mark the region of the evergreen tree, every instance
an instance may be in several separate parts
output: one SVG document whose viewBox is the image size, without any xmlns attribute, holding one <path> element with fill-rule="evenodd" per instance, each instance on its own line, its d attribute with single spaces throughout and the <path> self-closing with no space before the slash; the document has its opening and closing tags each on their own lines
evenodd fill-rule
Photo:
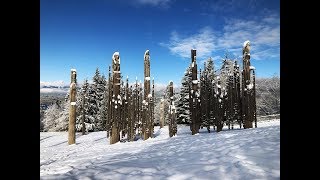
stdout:
<svg viewBox="0 0 320 180">
<path fill-rule="evenodd" d="M 87 79 L 86 78 L 81 88 L 77 94 L 77 113 L 76 126 L 76 130 L 80 132 L 81 130 L 82 132 L 82 119 L 84 118 L 85 127 L 85 131 L 88 131 L 90 126 L 90 120 L 92 117 L 90 119 L 89 111 L 89 96 L 88 92 L 89 84 Z M 92 125 L 91 126 L 92 128 Z"/>
<path fill-rule="evenodd" d="M 190 123 L 190 119 L 189 102 L 189 82 L 191 82 L 191 76 L 190 67 L 187 67 L 187 68 L 183 77 L 181 81 L 182 85 L 181 84 L 180 95 L 180 102 L 179 100 L 176 104 L 177 115 L 177 123 L 180 124 L 188 124 Z"/>
<path fill-rule="evenodd" d="M 214 124 L 214 114 L 213 103 L 214 99 L 213 95 L 214 89 L 213 90 L 214 74 L 214 66 L 212 58 L 210 57 L 205 63 L 204 72 L 203 70 L 202 76 L 200 80 L 201 92 L 202 120 L 202 127 L 207 127 L 208 132 L 210 133 L 210 126 Z"/>
<path fill-rule="evenodd" d="M 55 103 L 51 105 L 50 105 L 46 111 L 44 112 L 43 125 L 44 125 L 43 130 L 45 132 L 50 131 L 54 131 L 57 125 L 57 120 L 59 117 L 59 113 L 60 115 L 61 110 L 57 104 Z"/>
</svg>

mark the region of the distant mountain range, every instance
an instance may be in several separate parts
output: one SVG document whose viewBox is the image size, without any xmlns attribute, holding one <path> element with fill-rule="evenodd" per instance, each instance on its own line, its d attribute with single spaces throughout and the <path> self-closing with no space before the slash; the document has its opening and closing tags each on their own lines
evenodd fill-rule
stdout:
<svg viewBox="0 0 320 180">
<path fill-rule="evenodd" d="M 44 82 L 40 81 L 40 93 L 45 94 L 53 94 L 51 93 L 66 94 L 69 90 L 69 85 L 68 85 L 62 81 L 48 82 Z M 162 84 L 155 84 L 155 96 L 158 96 L 156 97 L 163 95 L 164 92 L 166 88 L 166 85 Z M 174 88 L 174 92 L 176 93 L 180 91 L 180 86 Z M 81 84 L 78 84 L 78 87 L 81 87 Z"/>
</svg>

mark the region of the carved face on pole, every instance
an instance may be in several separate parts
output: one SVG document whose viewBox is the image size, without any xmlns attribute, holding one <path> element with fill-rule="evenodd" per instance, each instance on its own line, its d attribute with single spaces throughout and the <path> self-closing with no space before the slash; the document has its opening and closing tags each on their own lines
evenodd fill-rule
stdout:
<svg viewBox="0 0 320 180">
<path fill-rule="evenodd" d="M 113 66 L 113 71 L 120 71 L 120 57 L 118 52 L 115 52 L 113 55 L 112 60 L 113 58 L 113 64 L 112 62 Z"/>
<path fill-rule="evenodd" d="M 249 54 L 250 52 L 250 40 L 249 42 L 248 40 L 244 42 L 243 47 L 243 54 L 246 54 L 244 53 Z"/>
<path fill-rule="evenodd" d="M 150 55 L 149 50 L 146 50 L 144 57 L 145 64 L 149 67 L 150 59 Z"/>
</svg>

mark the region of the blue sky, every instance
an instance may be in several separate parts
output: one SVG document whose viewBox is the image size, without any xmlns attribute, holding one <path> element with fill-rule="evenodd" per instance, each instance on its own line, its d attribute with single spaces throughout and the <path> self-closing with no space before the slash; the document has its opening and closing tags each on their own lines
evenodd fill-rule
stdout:
<svg viewBox="0 0 320 180">
<path fill-rule="evenodd" d="M 256 67 L 256 77 L 269 77 L 275 74 L 280 76 L 280 0 L 234 0 L 230 1 L 220 0 L 214 1 L 208 0 L 95 0 L 40 0 L 40 82 L 51 83 L 57 82 L 70 83 L 70 68 L 77 68 L 77 78 L 80 83 L 86 78 L 91 80 L 97 67 L 107 77 L 108 67 L 111 63 L 111 56 L 115 51 L 119 51 L 121 60 L 121 70 L 123 77 L 129 76 L 129 81 L 134 82 L 136 75 L 139 80 L 143 80 L 143 57 L 145 50 L 150 49 L 151 77 L 154 77 L 156 84 L 165 85 L 171 80 L 176 84 L 180 84 L 184 72 L 190 63 L 190 52 L 191 48 L 197 49 L 197 57 L 198 67 L 203 67 L 203 63 L 207 58 L 212 57 L 217 68 L 221 68 L 221 62 L 227 50 L 231 58 L 237 58 L 242 66 L 242 43 L 249 39 L 251 43 L 251 64 Z"/>
</svg>

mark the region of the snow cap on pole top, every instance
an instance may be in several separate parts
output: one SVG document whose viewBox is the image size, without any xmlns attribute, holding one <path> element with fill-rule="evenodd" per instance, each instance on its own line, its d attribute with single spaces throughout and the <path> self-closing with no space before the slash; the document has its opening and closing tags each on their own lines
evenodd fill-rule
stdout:
<svg viewBox="0 0 320 180">
<path fill-rule="evenodd" d="M 71 69 L 71 71 L 75 71 L 76 73 L 76 69 Z"/>
<path fill-rule="evenodd" d="M 120 63 L 120 56 L 118 51 L 114 52 L 114 54 L 112 56 L 112 61 L 113 59 L 114 63 L 116 63 L 115 60 L 115 56 L 117 55 L 119 59 L 118 60 L 119 65 Z"/>
<path fill-rule="evenodd" d="M 113 53 L 112 58 L 114 60 L 116 59 L 114 59 L 116 55 L 118 55 L 120 60 L 120 56 L 118 51 L 117 51 Z"/>
<path fill-rule="evenodd" d="M 144 54 L 144 56 L 149 55 L 149 50 L 147 49 Z"/>
<path fill-rule="evenodd" d="M 248 45 L 246 44 L 250 45 L 250 41 L 248 40 L 246 40 L 243 44 L 243 48 L 244 48 Z"/>
</svg>

